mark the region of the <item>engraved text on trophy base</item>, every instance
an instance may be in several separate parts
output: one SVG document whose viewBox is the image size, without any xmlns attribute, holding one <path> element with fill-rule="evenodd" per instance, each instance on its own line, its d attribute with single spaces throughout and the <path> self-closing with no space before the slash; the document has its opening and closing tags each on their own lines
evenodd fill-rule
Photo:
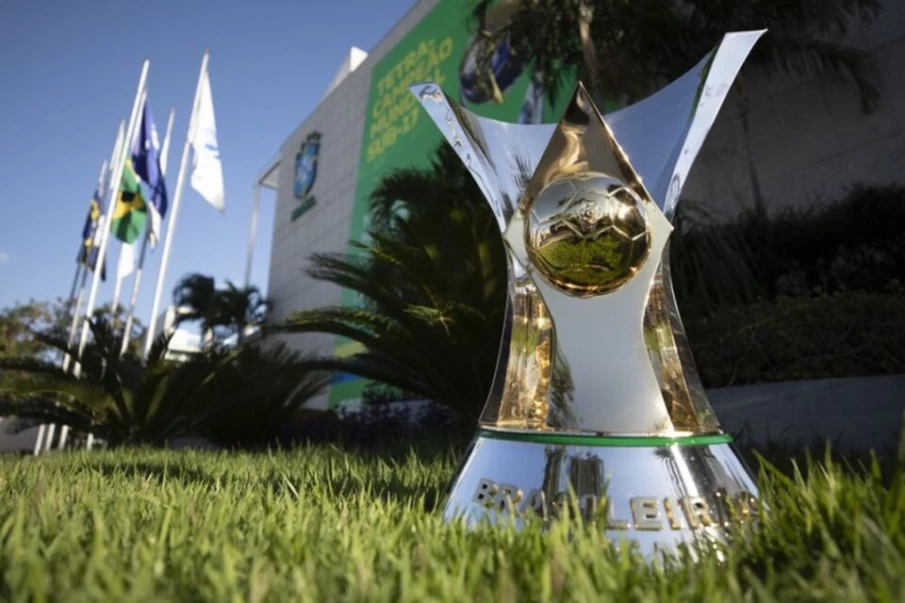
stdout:
<svg viewBox="0 0 905 603">
<path fill-rule="evenodd" d="M 703 528 L 728 528 L 733 524 L 757 520 L 758 508 L 755 496 L 748 491 L 740 491 L 731 496 L 719 489 L 715 494 L 715 502 L 711 503 L 703 496 L 664 497 L 648 496 L 635 496 L 622 500 L 603 495 L 583 494 L 575 500 L 569 492 L 562 491 L 549 495 L 542 489 L 534 489 L 527 493 L 515 485 L 498 483 L 486 478 L 481 478 L 470 501 L 502 515 L 512 514 L 518 517 L 535 516 L 543 520 L 554 519 L 576 512 L 583 521 L 595 521 L 604 525 L 606 530 L 622 531 L 633 530 L 657 531 L 664 530 L 695 530 Z"/>
</svg>

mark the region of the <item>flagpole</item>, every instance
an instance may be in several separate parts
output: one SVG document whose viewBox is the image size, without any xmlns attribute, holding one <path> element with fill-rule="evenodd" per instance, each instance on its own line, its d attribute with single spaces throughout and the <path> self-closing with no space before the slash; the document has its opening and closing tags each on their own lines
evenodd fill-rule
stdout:
<svg viewBox="0 0 905 603">
<path fill-rule="evenodd" d="M 120 188 L 127 154 L 136 129 L 142 94 L 145 88 L 150 61 L 146 58 L 143 63 L 138 86 L 136 93 L 124 142 L 120 151 L 114 162 L 109 190 L 109 202 L 105 212 L 105 217 L 114 211 L 118 192 Z M 95 305 L 100 278 L 100 271 L 96 271 L 92 283 L 86 309 L 86 318 L 82 326 L 82 334 L 78 350 L 78 356 L 80 359 L 86 345 L 89 328 L 89 321 Z M 102 259 L 105 254 L 110 230 L 109 225 L 105 219 L 105 226 L 102 232 L 98 254 Z M 81 371 L 78 365 L 76 371 Z"/>
<path fill-rule="evenodd" d="M 148 241 L 150 237 L 150 231 L 146 230 L 145 236 L 142 241 L 138 265 L 134 279 L 130 302 L 130 306 L 123 333 L 120 355 L 125 353 L 129 345 L 134 316 L 143 269 Z M 174 121 L 175 113 L 175 107 L 171 107 L 170 110 L 165 134 L 161 148 L 160 156 L 161 166 L 161 176 L 165 176 L 171 133 Z"/>
<path fill-rule="evenodd" d="M 254 248 L 259 211 L 260 201 L 260 185 L 258 182 L 253 188 L 253 203 L 252 214 L 250 222 L 250 230 L 248 244 L 245 275 L 245 282 L 244 286 L 246 290 L 250 287 L 250 283 L 252 268 L 252 260 Z"/>
<path fill-rule="evenodd" d="M 144 342 L 144 356 L 148 354 L 155 337 L 155 331 L 160 303 L 161 294 L 165 279 L 171 245 L 177 219 L 182 194 L 189 151 L 193 139 L 196 116 L 200 96 L 202 81 L 207 69 L 209 57 L 209 50 L 205 49 L 201 65 L 190 117 L 174 194 L 173 205 L 167 227 L 161 258 L 161 264 L 158 272 L 150 319 Z"/>
<path fill-rule="evenodd" d="M 131 274 L 132 270 L 123 275 L 123 262 L 129 259 L 133 264 L 132 268 L 134 268 L 134 255 L 130 252 L 133 250 L 125 251 L 125 245 L 132 245 L 123 241 L 120 245 L 116 271 L 116 279 L 114 289 L 113 299 L 111 305 L 111 318 L 110 323 L 111 331 L 115 333 L 115 329 L 117 322 L 118 308 L 122 290 L 123 282 L 128 275 Z M 147 100 L 147 90 L 143 90 L 139 106 L 139 113 L 143 111 Z"/>
<path fill-rule="evenodd" d="M 36 438 L 35 445 L 33 453 L 34 456 L 38 456 L 40 454 L 42 446 L 45 433 L 47 426 L 44 424 L 40 424 L 38 428 L 38 433 Z"/>
<path fill-rule="evenodd" d="M 71 349 L 75 340 L 83 298 L 85 286 L 87 282 L 87 276 L 88 272 L 87 268 L 83 271 L 80 285 L 72 312 L 69 331 L 67 337 L 67 346 Z M 62 368 L 64 372 L 68 372 L 73 358 L 69 354 L 65 354 L 63 359 Z"/>
<path fill-rule="evenodd" d="M 125 120 L 121 119 L 118 125 L 116 137 L 109 161 L 103 161 L 98 178 L 96 192 L 101 197 L 97 199 L 99 206 L 109 206 L 105 198 L 104 193 L 106 186 L 105 177 L 124 145 L 125 129 Z M 74 344 L 78 327 L 88 270 L 86 266 L 82 276 L 82 280 L 71 322 L 67 340 L 67 347 L 71 349 Z M 105 231 L 107 224 L 105 211 L 98 219 L 96 227 L 93 234 L 89 252 L 95 247 L 94 242 Z M 95 277 L 102 275 L 105 271 L 106 258 L 100 254 L 99 248 L 94 264 Z M 68 436 L 69 426 L 65 424 L 61 429 L 59 449 L 63 449 Z M 67 354 L 63 362 L 63 370 L 68 372 L 72 357 Z M 75 366 L 73 372 L 77 378 L 80 372 L 80 367 Z M 80 348 L 84 333 L 82 333 L 79 343 Z M 53 431 L 48 432 L 52 435 Z"/>
<path fill-rule="evenodd" d="M 68 333 L 67 344 L 71 348 L 74 342 L 80 315 L 82 298 L 87 278 L 88 269 L 86 265 L 83 275 L 81 285 L 79 288 L 75 306 L 72 312 L 72 317 L 70 323 L 70 328 Z M 105 183 L 104 177 L 109 163 L 104 159 L 98 178 L 97 188 L 98 194 L 103 194 Z M 123 122 L 121 119 L 111 159 L 115 155 L 120 144 L 123 134 Z M 103 259 L 98 254 L 95 264 L 94 270 L 100 273 L 103 269 Z M 97 226 L 87 253 L 90 254 L 93 247 L 93 241 L 96 236 L 101 225 L 99 216 Z M 68 371 L 71 359 L 67 353 L 64 358 L 62 367 L 64 371 Z M 87 255 L 85 259 L 91 259 Z M 96 200 L 101 203 L 102 199 Z"/>
<path fill-rule="evenodd" d="M 80 255 L 79 258 L 75 275 L 68 300 L 68 309 L 70 314 L 73 318 L 73 322 L 78 311 L 77 300 L 80 299 L 86 278 L 82 278 L 83 272 L 87 273 L 87 268 L 80 259 Z M 69 355 L 63 352 L 62 365 L 64 371 L 68 370 L 69 359 Z M 71 346 L 72 334 L 72 329 L 69 330 L 68 346 Z M 79 254 L 84 253 L 84 242 L 80 247 Z"/>
<path fill-rule="evenodd" d="M 80 376 L 81 368 L 79 361 L 87 343 L 90 320 L 95 306 L 100 279 L 103 267 L 110 228 L 107 218 L 114 211 L 116 200 L 124 170 L 126 156 L 136 128 L 141 99 L 145 88 L 150 61 L 146 58 L 143 62 L 137 90 L 135 96 L 128 126 L 123 143 L 116 153 L 114 159 L 111 163 L 111 180 L 109 184 L 109 201 L 102 217 L 103 223 L 98 250 L 98 257 L 101 264 L 101 269 L 95 269 L 87 303 L 85 316 L 82 326 L 74 372 L 75 377 Z M 65 438 L 61 437 L 60 448 L 65 444 Z M 68 425 L 62 433 L 68 434 Z"/>
<path fill-rule="evenodd" d="M 113 163 L 123 147 L 125 135 L 125 120 L 121 119 L 118 126 L 117 135 L 109 162 L 104 162 L 99 176 L 97 190 L 100 197 L 98 200 L 99 206 L 110 206 L 104 193 L 106 188 L 105 176 L 112 167 Z M 70 349 L 73 344 L 78 325 L 87 274 L 87 268 L 83 275 L 83 279 L 76 305 L 76 309 L 70 328 L 68 343 Z M 94 239 L 107 228 L 106 215 L 101 215 L 98 219 L 92 241 L 92 248 Z M 98 255 L 95 262 L 94 272 L 102 274 L 106 271 L 106 258 Z M 68 435 L 69 427 L 64 425 L 61 434 L 60 449 L 64 448 Z M 88 433 L 87 438 L 87 448 L 90 449 L 94 434 Z M 73 372 L 77 377 L 80 373 L 80 367 L 76 366 Z M 67 364 L 71 359 L 67 355 Z M 81 347 L 81 337 L 79 343 Z M 64 365 L 64 370 L 68 369 Z"/>
<path fill-rule="evenodd" d="M 77 297 L 75 293 L 70 298 L 75 297 L 75 302 L 71 310 L 71 317 L 70 326 L 67 337 L 67 348 L 71 349 L 74 343 L 81 310 L 85 286 L 87 282 L 88 266 L 80 262 L 80 267 L 82 267 L 81 282 L 78 288 Z M 103 228 L 104 221 L 102 217 L 98 217 L 98 221 L 86 252 L 85 260 L 90 262 L 90 254 L 94 246 L 94 240 L 97 235 L 99 228 Z M 96 193 L 102 195 L 105 184 L 104 177 L 109 163 L 104 159 L 98 178 Z M 119 126 L 113 152 L 111 156 L 111 161 L 120 144 L 123 134 L 123 121 L 121 120 Z M 73 358 L 68 354 L 64 354 L 62 368 L 64 372 L 68 372 Z M 69 427 L 65 425 L 61 428 L 60 449 L 64 445 L 68 435 Z M 103 271 L 103 259 L 98 255 L 95 259 L 94 271 Z M 39 430 L 39 437 L 46 433 L 52 436 L 55 428 L 52 424 L 49 431 Z M 99 204 L 103 202 L 102 198 L 97 200 Z M 49 441 L 46 448 L 49 449 Z"/>
<path fill-rule="evenodd" d="M 122 287 L 122 282 L 125 277 L 120 278 L 119 274 L 120 270 L 119 264 L 123 257 L 122 245 L 121 243 L 120 250 L 119 260 L 117 263 L 117 275 L 115 283 L 113 296 L 110 308 L 111 308 L 110 327 L 112 332 L 115 332 L 117 320 L 117 308 L 119 304 L 119 299 L 121 295 Z"/>
<path fill-rule="evenodd" d="M 76 269 L 67 304 L 69 311 L 74 313 L 74 302 L 77 291 L 81 296 L 81 291 L 79 288 L 79 280 L 83 273 L 83 264 L 80 260 L 81 255 L 77 255 L 77 260 Z M 38 455 L 42 446 L 42 442 L 46 427 L 44 424 L 40 424 L 38 430 L 35 443 L 34 455 Z M 68 356 L 64 351 L 62 362 L 65 371 L 68 363 Z M 85 244 L 83 242 L 79 249 L 79 254 L 81 254 Z M 84 277 L 81 284 L 84 285 Z"/>
<path fill-rule="evenodd" d="M 48 452 L 51 448 L 55 432 L 56 424 L 48 424 L 45 434 L 45 441 L 44 450 Z"/>
<path fill-rule="evenodd" d="M 68 309 L 70 313 L 74 313 L 74 308 L 73 304 L 75 300 L 76 295 L 79 291 L 79 283 L 80 277 L 85 266 L 79 259 L 77 259 L 77 265 L 74 277 L 70 291 L 70 295 L 68 298 Z M 84 248 L 84 242 L 79 248 L 79 254 L 81 254 Z M 64 353 L 63 356 L 63 361 L 65 364 L 65 360 L 68 355 Z M 80 255 L 76 257 L 80 258 Z"/>
</svg>

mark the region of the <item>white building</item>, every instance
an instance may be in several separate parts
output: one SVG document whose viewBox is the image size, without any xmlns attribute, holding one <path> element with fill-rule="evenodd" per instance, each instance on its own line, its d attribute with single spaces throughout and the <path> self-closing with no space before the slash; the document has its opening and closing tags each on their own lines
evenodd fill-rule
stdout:
<svg viewBox="0 0 905 603">
<path fill-rule="evenodd" d="M 202 350 L 202 335 L 184 326 L 176 326 L 176 319 L 183 310 L 175 306 L 170 306 L 158 317 L 153 338 L 157 338 L 162 332 L 171 332 L 172 334 L 165 358 L 172 360 L 185 360 L 192 354 Z"/>
<path fill-rule="evenodd" d="M 437 79 L 449 95 L 465 100 L 472 110 L 495 118 L 515 121 L 525 107 L 542 111 L 545 121 L 556 119 L 554 108 L 525 104 L 531 99 L 530 77 L 501 72 L 498 83 L 505 93 L 502 105 L 481 98 L 481 90 L 472 84 L 468 48 L 473 39 L 462 0 L 419 0 L 368 55 L 354 48 L 319 104 L 288 137 L 275 159 L 263 171 L 257 185 L 277 190 L 268 296 L 274 303 L 270 318 L 279 321 L 295 310 L 348 302 L 337 287 L 310 279 L 304 271 L 313 252 L 344 252 L 350 239 L 361 238 L 368 194 L 382 175 L 397 166 L 422 164 L 440 138 L 406 89 L 409 83 Z M 848 42 L 871 51 L 878 64 L 882 97 L 877 112 L 862 114 L 857 93 L 833 76 L 800 78 L 746 71 L 746 86 L 750 96 L 750 146 L 765 198 L 771 207 L 801 204 L 820 197 L 832 197 L 857 180 L 872 183 L 905 183 L 905 0 L 887 0 L 884 15 L 871 26 L 856 24 Z M 751 201 L 747 156 L 737 100 L 730 96 L 697 161 L 683 195 L 706 201 L 730 215 Z M 344 355 L 357 349 L 325 334 L 289 338 L 293 345 L 307 352 Z M 337 382 L 315 404 L 321 407 L 356 398 L 355 386 Z M 316 155 L 316 173 L 309 169 Z"/>
</svg>

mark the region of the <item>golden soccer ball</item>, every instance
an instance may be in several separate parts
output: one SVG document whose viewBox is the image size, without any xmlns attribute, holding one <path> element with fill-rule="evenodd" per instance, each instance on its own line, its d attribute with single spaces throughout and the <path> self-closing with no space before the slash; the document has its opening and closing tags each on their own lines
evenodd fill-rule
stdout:
<svg viewBox="0 0 905 603">
<path fill-rule="evenodd" d="M 528 218 L 525 223 L 526 246 L 530 260 L 547 281 L 556 288 L 571 295 L 586 298 L 611 293 L 630 281 L 643 265 L 649 254 L 651 237 L 644 203 L 635 192 L 618 180 L 604 174 L 591 172 L 554 181 L 542 190 L 530 205 Z"/>
</svg>

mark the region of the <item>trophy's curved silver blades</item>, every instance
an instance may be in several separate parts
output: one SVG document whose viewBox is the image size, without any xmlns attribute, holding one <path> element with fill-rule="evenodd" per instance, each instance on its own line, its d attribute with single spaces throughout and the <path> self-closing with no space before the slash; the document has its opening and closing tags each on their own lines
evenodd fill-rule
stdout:
<svg viewBox="0 0 905 603">
<path fill-rule="evenodd" d="M 481 117 L 466 109 L 446 95 L 436 83 L 416 84 L 410 88 L 443 135 L 470 171 L 490 204 L 498 221 L 501 232 L 505 229 L 521 196 L 539 161 L 556 124 L 530 125 L 506 123 Z"/>
<path fill-rule="evenodd" d="M 754 45 L 766 30 L 727 33 L 716 49 L 709 54 L 687 73 L 653 95 L 633 105 L 606 115 L 605 119 L 658 206 L 671 219 L 682 188 L 692 165 L 741 67 Z"/>
</svg>

